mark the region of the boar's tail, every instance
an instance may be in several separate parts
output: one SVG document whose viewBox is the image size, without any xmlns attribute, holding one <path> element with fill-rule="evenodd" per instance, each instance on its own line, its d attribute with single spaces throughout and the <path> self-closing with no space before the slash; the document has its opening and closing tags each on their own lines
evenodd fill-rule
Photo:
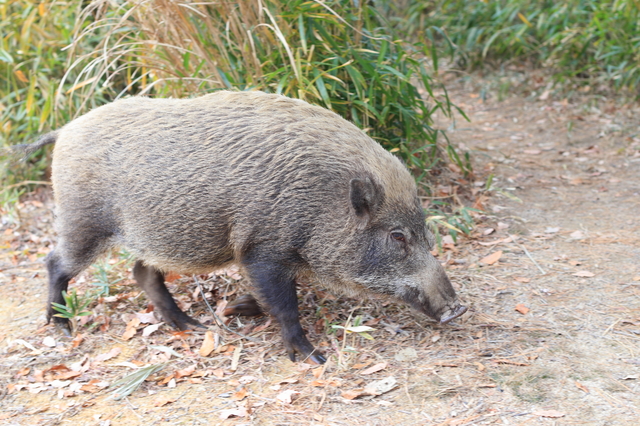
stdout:
<svg viewBox="0 0 640 426">
<path fill-rule="evenodd" d="M 46 145 L 53 144 L 57 141 L 58 132 L 54 131 L 46 134 L 40 137 L 36 142 L 29 144 L 19 144 L 8 147 L 11 153 L 16 156 L 21 155 L 23 159 L 25 159 L 38 150 Z"/>
</svg>

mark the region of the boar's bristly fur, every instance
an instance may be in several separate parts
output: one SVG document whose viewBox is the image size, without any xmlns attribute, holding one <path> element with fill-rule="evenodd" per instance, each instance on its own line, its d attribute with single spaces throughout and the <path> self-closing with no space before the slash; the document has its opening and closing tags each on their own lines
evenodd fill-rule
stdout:
<svg viewBox="0 0 640 426">
<path fill-rule="evenodd" d="M 49 319 L 52 315 L 51 302 L 64 303 L 61 293 L 71 279 L 112 246 L 125 246 L 137 259 L 133 274 L 165 321 L 180 329 L 200 324 L 179 309 L 164 285 L 164 272 L 206 273 L 232 263 L 240 264 L 256 291 L 258 300 L 281 324 L 284 342 L 292 360 L 296 352 L 321 364 L 325 359 L 307 340 L 299 322 L 295 281 L 301 278 L 313 280 L 328 288 L 357 298 L 369 291 L 392 296 L 445 323 L 464 312 L 442 267 L 430 253 L 432 237 L 427 229 L 413 179 L 401 162 L 352 124 L 328 110 L 286 97 L 258 92 L 219 92 L 191 100 L 131 98 L 104 105 L 69 123 L 40 144 L 55 142 L 52 167 L 58 245 L 46 260 L 50 276 Z M 53 320 L 64 327 L 65 320 L 54 316 Z"/>
</svg>

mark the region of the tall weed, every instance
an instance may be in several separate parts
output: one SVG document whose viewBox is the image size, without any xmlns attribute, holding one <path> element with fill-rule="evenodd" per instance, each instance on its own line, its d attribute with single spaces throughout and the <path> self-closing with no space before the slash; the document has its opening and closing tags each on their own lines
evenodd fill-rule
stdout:
<svg viewBox="0 0 640 426">
<path fill-rule="evenodd" d="M 14 144 L 32 142 L 43 132 L 60 126 L 69 121 L 80 105 L 68 94 L 69 85 L 59 85 L 66 71 L 68 54 L 64 48 L 72 43 L 77 18 L 81 9 L 81 0 L 36 2 L 25 0 L 0 0 L 0 150 Z M 0 157 L 0 209 L 6 209 L 21 192 L 36 184 L 42 177 L 48 165 L 48 160 L 42 153 L 31 158 L 28 163 L 18 162 L 14 158 Z M 100 36 L 96 34 L 93 38 L 88 38 L 77 44 L 84 49 L 94 49 Z M 98 92 L 91 100 L 91 106 L 102 104 L 104 100 Z M 68 96 L 72 100 L 61 108 L 63 102 Z"/>
<path fill-rule="evenodd" d="M 91 6 L 83 14 L 89 19 L 98 12 L 100 17 L 79 29 L 76 39 L 80 40 L 106 28 L 107 34 L 93 52 L 76 50 L 77 58 L 71 69 L 82 69 L 72 85 L 89 98 L 97 88 L 108 87 L 119 91 L 118 95 L 135 94 L 183 97 L 220 89 L 235 88 L 242 90 L 257 89 L 298 98 L 327 107 L 353 122 L 388 149 L 402 157 L 419 179 L 453 150 L 441 150 L 437 142 L 448 143 L 432 125 L 432 115 L 438 110 L 448 117 L 455 108 L 443 87 L 431 77 L 438 74 L 434 65 L 429 70 L 421 59 L 426 53 L 432 57 L 431 64 L 437 65 L 436 51 L 424 51 L 423 45 L 405 43 L 394 36 L 384 18 L 371 4 L 344 0 L 321 1 L 317 0 L 242 0 L 207 3 L 185 1 L 150 0 L 139 2 L 130 1 L 98 11 Z"/>
</svg>

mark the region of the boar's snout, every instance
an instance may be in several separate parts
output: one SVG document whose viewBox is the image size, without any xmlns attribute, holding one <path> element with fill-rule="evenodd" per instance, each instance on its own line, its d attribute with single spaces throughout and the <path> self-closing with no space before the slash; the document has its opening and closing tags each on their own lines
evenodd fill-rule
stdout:
<svg viewBox="0 0 640 426">
<path fill-rule="evenodd" d="M 446 324 L 456 318 L 464 314 L 468 309 L 465 305 L 458 304 L 444 312 L 439 321 L 442 324 Z"/>
<path fill-rule="evenodd" d="M 469 309 L 460 303 L 455 291 L 442 265 L 431 254 L 427 254 L 424 259 L 424 268 L 419 278 L 412 279 L 408 285 L 403 286 L 401 299 L 417 310 L 434 319 L 442 324 L 446 324 L 464 314 Z"/>
</svg>

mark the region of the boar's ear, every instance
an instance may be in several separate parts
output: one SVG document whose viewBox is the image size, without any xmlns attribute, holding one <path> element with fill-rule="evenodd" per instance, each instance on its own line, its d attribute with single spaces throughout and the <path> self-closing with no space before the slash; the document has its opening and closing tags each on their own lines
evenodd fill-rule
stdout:
<svg viewBox="0 0 640 426">
<path fill-rule="evenodd" d="M 382 194 L 380 190 L 368 176 L 364 178 L 355 178 L 350 181 L 350 197 L 353 208 L 357 217 L 366 221 L 370 218 L 381 203 Z"/>
</svg>

